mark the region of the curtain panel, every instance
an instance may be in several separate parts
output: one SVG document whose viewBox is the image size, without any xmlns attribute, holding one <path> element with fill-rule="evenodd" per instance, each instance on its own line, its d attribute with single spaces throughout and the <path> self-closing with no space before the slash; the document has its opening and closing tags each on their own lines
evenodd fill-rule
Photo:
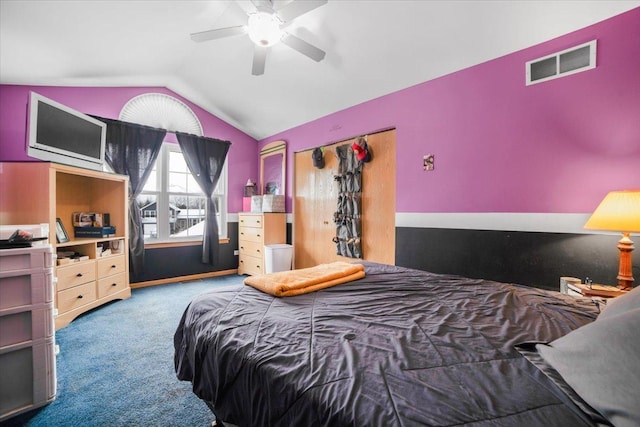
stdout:
<svg viewBox="0 0 640 427">
<path fill-rule="evenodd" d="M 95 117 L 107 124 L 105 160 L 115 173 L 129 176 L 129 243 L 130 261 L 134 274 L 139 275 L 144 273 L 144 235 L 140 212 L 136 202 L 137 196 L 141 193 L 159 153 L 167 130 L 153 128 L 147 126 L 110 119 Z"/>
<path fill-rule="evenodd" d="M 216 216 L 217 212 L 213 195 L 215 189 L 220 177 L 231 142 L 177 132 L 175 133 L 187 165 L 192 175 L 207 198 L 205 209 L 205 226 L 202 245 L 202 262 L 215 266 L 219 264 L 219 230 Z"/>
</svg>

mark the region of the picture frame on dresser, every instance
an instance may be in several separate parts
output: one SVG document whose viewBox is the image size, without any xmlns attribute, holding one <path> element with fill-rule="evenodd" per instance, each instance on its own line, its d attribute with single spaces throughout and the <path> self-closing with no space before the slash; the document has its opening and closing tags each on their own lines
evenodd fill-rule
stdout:
<svg viewBox="0 0 640 427">
<path fill-rule="evenodd" d="M 69 235 L 68 234 L 60 218 L 56 218 L 56 239 L 57 243 L 65 243 L 70 241 Z"/>
</svg>

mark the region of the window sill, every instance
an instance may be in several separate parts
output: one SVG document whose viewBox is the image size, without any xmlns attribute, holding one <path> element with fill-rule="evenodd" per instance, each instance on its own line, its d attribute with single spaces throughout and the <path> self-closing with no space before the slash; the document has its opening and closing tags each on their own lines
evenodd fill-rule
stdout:
<svg viewBox="0 0 640 427">
<path fill-rule="evenodd" d="M 202 240 L 192 240 L 188 241 L 179 241 L 171 242 L 173 241 L 165 242 L 145 242 L 145 249 L 173 248 L 174 247 L 197 246 L 202 245 Z M 228 238 L 220 238 L 219 241 L 220 244 L 228 244 L 231 240 Z"/>
</svg>

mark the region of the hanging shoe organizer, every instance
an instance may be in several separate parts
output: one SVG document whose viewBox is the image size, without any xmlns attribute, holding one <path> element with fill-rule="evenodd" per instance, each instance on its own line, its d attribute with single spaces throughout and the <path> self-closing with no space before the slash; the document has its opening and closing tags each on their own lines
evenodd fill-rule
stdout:
<svg viewBox="0 0 640 427">
<path fill-rule="evenodd" d="M 339 161 L 338 172 L 334 177 L 339 186 L 339 193 L 337 203 L 337 210 L 334 214 L 334 221 L 336 225 L 336 236 L 332 239 L 336 244 L 336 254 L 352 258 L 362 258 L 361 237 L 361 222 L 362 166 L 350 144 L 336 147 L 336 153 Z"/>
</svg>

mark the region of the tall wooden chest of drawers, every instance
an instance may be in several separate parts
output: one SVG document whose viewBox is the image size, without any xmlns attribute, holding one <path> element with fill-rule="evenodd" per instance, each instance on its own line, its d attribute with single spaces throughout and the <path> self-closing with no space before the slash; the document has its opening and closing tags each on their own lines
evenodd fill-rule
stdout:
<svg viewBox="0 0 640 427">
<path fill-rule="evenodd" d="M 239 213 L 239 236 L 238 240 L 239 254 L 239 261 L 238 274 L 245 274 L 250 275 L 265 273 L 265 245 L 286 243 L 286 213 Z"/>
</svg>

